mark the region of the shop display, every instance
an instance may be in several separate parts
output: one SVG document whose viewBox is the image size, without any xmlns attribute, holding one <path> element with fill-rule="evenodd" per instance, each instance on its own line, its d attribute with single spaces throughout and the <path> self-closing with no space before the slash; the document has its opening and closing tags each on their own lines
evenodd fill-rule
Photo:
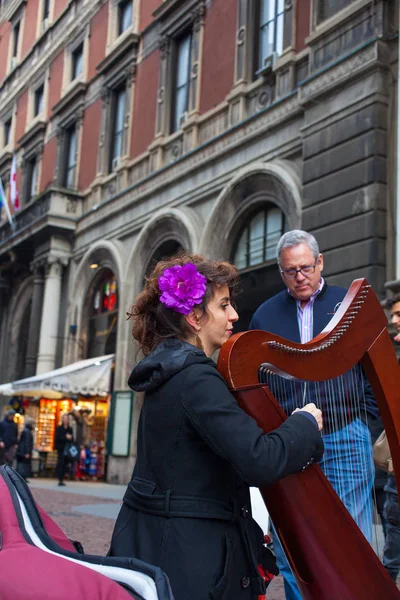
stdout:
<svg viewBox="0 0 400 600">
<path fill-rule="evenodd" d="M 37 443 L 38 450 L 41 452 L 48 452 L 53 451 L 56 422 L 57 408 L 57 401 L 45 400 L 41 400 L 40 403 L 38 428 Z"/>
</svg>

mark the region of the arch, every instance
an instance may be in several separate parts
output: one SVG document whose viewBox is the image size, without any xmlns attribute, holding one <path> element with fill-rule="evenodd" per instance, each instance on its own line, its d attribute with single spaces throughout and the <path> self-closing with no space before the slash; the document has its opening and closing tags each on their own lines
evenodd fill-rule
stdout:
<svg viewBox="0 0 400 600">
<path fill-rule="evenodd" d="M 186 207 L 182 208 L 162 209 L 156 213 L 141 231 L 134 247 L 128 260 L 125 277 L 126 281 L 134 279 L 133 294 L 139 293 L 146 270 L 154 254 L 161 245 L 168 241 L 175 241 L 188 252 L 197 252 L 199 244 L 201 226 L 197 214 L 191 209 Z"/>
<path fill-rule="evenodd" d="M 19 348 L 21 339 L 28 336 L 28 330 L 22 335 L 21 330 L 24 324 L 24 317 L 26 317 L 27 311 L 33 295 L 33 283 L 34 277 L 31 275 L 20 284 L 11 298 L 10 303 L 9 317 L 7 331 L 7 338 L 9 341 L 8 364 L 6 370 L 8 380 L 15 380 L 17 375 Z"/>
<path fill-rule="evenodd" d="M 100 270 L 106 268 L 111 270 L 116 275 L 119 296 L 120 296 L 123 283 L 124 263 L 126 259 L 126 255 L 125 250 L 121 242 L 113 240 L 100 240 L 92 245 L 79 262 L 75 275 L 71 277 L 70 283 L 71 285 L 70 300 L 65 333 L 65 339 L 71 340 L 69 329 L 70 325 L 77 325 L 75 344 L 72 342 L 66 346 L 66 352 L 70 361 L 77 360 L 83 357 L 82 352 L 83 345 L 86 340 L 86 333 L 87 321 L 84 317 L 91 290 Z M 95 263 L 99 265 L 99 269 L 90 269 L 91 263 Z"/>
<path fill-rule="evenodd" d="M 270 163 L 254 163 L 241 170 L 221 192 L 207 223 L 200 244 L 201 251 L 208 256 L 214 258 L 230 258 L 232 246 L 246 215 L 267 203 L 273 204 L 279 208 L 285 216 L 289 229 L 299 228 L 301 223 L 301 180 L 294 164 L 286 160 L 277 160 Z"/>
</svg>

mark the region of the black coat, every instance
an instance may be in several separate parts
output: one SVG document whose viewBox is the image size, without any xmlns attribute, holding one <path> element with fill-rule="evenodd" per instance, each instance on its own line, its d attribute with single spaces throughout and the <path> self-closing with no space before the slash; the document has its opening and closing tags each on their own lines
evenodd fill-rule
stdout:
<svg viewBox="0 0 400 600">
<path fill-rule="evenodd" d="M 18 428 L 16 423 L 12 419 L 10 420 L 6 415 L 0 423 L 0 441 L 4 442 L 6 448 L 17 444 L 18 436 Z"/>
<path fill-rule="evenodd" d="M 29 462 L 30 464 L 32 454 L 33 444 L 32 426 L 27 424 L 21 434 L 18 444 L 16 455 L 18 461 L 25 462 Z M 29 454 L 31 458 L 27 459 L 24 456 Z"/>
<path fill-rule="evenodd" d="M 68 442 L 72 442 L 73 430 L 69 425 L 66 429 L 62 423 L 56 428 L 55 439 L 55 447 L 58 452 L 58 454 L 62 454 L 64 452 L 65 444 Z M 67 433 L 71 435 L 71 439 L 68 440 L 66 437 Z"/>
<path fill-rule="evenodd" d="M 274 483 L 278 479 L 301 470 L 310 460 L 320 460 L 323 450 L 323 443 L 315 422 L 301 414 L 292 415 L 279 429 L 268 435 L 264 434 L 255 421 L 240 409 L 212 361 L 200 350 L 189 344 L 173 339 L 164 342 L 135 368 L 129 380 L 132 389 L 146 392 L 138 429 L 137 462 L 114 530 L 110 552 L 114 556 L 132 556 L 161 567 L 169 577 L 176 600 L 240 600 L 256 599 L 263 591 L 263 581 L 258 577 L 257 562 L 273 569 L 272 561 L 263 545 L 263 534 L 251 516 L 249 486 L 262 486 Z"/>
</svg>

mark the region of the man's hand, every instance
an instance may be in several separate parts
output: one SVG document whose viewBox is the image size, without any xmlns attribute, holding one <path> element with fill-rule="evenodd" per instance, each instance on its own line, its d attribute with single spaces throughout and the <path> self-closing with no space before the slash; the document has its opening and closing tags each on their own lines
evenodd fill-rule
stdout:
<svg viewBox="0 0 400 600">
<path fill-rule="evenodd" d="M 25 454 L 25 459 L 29 459 L 30 458 L 30 454 Z"/>
<path fill-rule="evenodd" d="M 4 442 L 2 441 L 0 441 L 0 448 L 4 448 L 5 446 Z"/>
<path fill-rule="evenodd" d="M 310 403 L 301 408 L 297 408 L 293 411 L 292 415 L 293 414 L 299 411 L 305 411 L 309 413 L 316 419 L 318 426 L 319 431 L 321 431 L 323 426 L 323 422 L 322 413 L 320 409 L 318 409 L 314 403 Z"/>
<path fill-rule="evenodd" d="M 66 438 L 67 440 L 71 440 L 72 439 L 72 435 L 70 434 L 66 434 Z"/>
</svg>

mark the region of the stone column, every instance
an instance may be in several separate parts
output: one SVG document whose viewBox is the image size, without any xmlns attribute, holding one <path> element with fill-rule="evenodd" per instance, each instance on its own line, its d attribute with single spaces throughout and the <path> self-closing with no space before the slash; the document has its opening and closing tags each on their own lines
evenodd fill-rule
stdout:
<svg viewBox="0 0 400 600">
<path fill-rule="evenodd" d="M 36 373 L 39 374 L 55 369 L 55 364 L 60 306 L 62 275 L 62 270 L 63 266 L 60 260 L 50 258 L 47 267 L 45 278 L 45 284 L 42 314 L 40 332 L 39 351 L 37 361 Z"/>
<path fill-rule="evenodd" d="M 33 266 L 34 273 L 32 302 L 29 326 L 27 351 L 26 364 L 24 376 L 27 377 L 35 375 L 38 355 L 39 343 L 39 338 L 41 327 L 43 304 L 43 299 L 44 277 L 42 268 L 38 265 Z"/>
<path fill-rule="evenodd" d="M 2 383 L 6 383 L 8 373 L 7 371 L 9 367 L 8 360 L 6 359 L 6 355 L 8 344 L 7 345 L 8 340 L 6 334 L 8 322 L 8 306 L 10 295 L 10 283 L 7 277 L 5 277 L 0 271 L 0 349 L 0 380 Z"/>
</svg>

